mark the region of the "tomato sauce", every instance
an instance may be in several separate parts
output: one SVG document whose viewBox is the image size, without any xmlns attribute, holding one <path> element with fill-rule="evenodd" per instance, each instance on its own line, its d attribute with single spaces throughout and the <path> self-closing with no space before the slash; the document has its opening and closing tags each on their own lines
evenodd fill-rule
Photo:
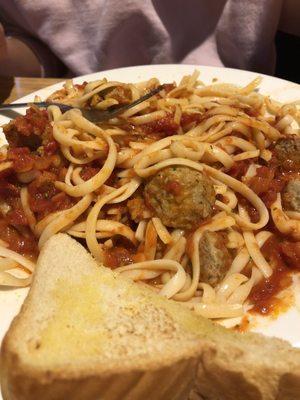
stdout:
<svg viewBox="0 0 300 400">
<path fill-rule="evenodd" d="M 163 89 L 164 89 L 166 93 L 168 93 L 172 90 L 176 88 L 176 85 L 174 83 L 171 83 L 167 84 L 163 84 Z"/>
<path fill-rule="evenodd" d="M 12 167 L 4 171 L 0 177 L 0 197 L 9 208 L 3 217 L 5 222 L 13 227 L 24 227 L 28 226 L 28 222 L 25 216 L 20 199 L 20 190 L 26 181 L 28 191 L 30 208 L 38 220 L 53 212 L 70 208 L 77 200 L 70 197 L 64 193 L 55 188 L 55 181 L 59 180 L 63 180 L 66 172 L 64 165 L 63 158 L 60 153 L 58 144 L 53 137 L 52 128 L 46 111 L 35 108 L 29 108 L 26 112 L 26 116 L 19 117 L 12 121 L 3 128 L 10 146 L 7 155 L 7 160 L 12 162 Z M 24 241 L 26 241 L 28 234 L 26 234 Z"/>
<path fill-rule="evenodd" d="M 274 178 L 275 173 L 275 169 L 273 168 L 269 168 L 265 166 L 262 166 L 256 169 L 256 175 L 249 180 L 248 184 L 251 189 L 257 194 L 259 195 L 262 193 L 269 191 L 272 185 L 272 182 Z"/>
<path fill-rule="evenodd" d="M 159 133 L 161 138 L 168 136 L 174 135 L 176 134 L 179 127 L 179 125 L 174 122 L 174 118 L 173 114 L 169 113 L 163 118 L 141 125 L 141 128 L 145 134 L 154 133 Z"/>
<path fill-rule="evenodd" d="M 25 256 L 29 256 L 31 258 L 37 258 L 38 252 L 38 242 L 29 228 L 23 227 L 22 226 L 22 230 L 18 230 L 17 227 L 20 229 L 20 224 L 16 227 L 12 226 L 9 222 L 2 218 L 0 220 L 0 239 L 8 244 L 8 248 L 21 254 Z"/>
<path fill-rule="evenodd" d="M 169 193 L 175 196 L 179 196 L 182 192 L 183 189 L 181 183 L 177 181 L 167 181 L 165 185 L 165 190 Z"/>
<path fill-rule="evenodd" d="M 152 210 L 153 212 L 151 205 L 147 203 L 145 199 L 141 196 L 136 196 L 131 199 L 127 201 L 127 205 L 128 211 L 132 220 L 136 222 L 139 222 L 143 220 L 145 214 L 152 215 Z"/>
<path fill-rule="evenodd" d="M 259 221 L 260 217 L 259 211 L 254 207 L 252 206 L 250 202 L 240 195 L 237 195 L 238 200 L 239 204 L 243 206 L 246 210 L 250 218 L 251 222 L 256 223 Z"/>
<path fill-rule="evenodd" d="M 20 193 L 20 189 L 15 183 L 4 179 L 0 179 L 0 195 L 1 197 L 6 199 L 11 198 L 18 197 Z"/>
<path fill-rule="evenodd" d="M 103 262 L 105 266 L 113 269 L 115 268 L 133 263 L 133 254 L 127 249 L 123 247 L 120 247 L 116 246 L 110 249 L 106 249 L 104 252 L 104 262 Z"/>
<path fill-rule="evenodd" d="M 75 84 L 74 86 L 79 90 L 83 90 L 86 86 L 88 83 L 89 82 L 85 81 L 81 84 Z"/>
<path fill-rule="evenodd" d="M 50 213 L 57 211 L 63 210 L 69 208 L 75 204 L 76 200 L 63 192 L 61 192 L 56 188 L 54 183 L 57 179 L 57 176 L 53 173 L 45 171 L 38 178 L 28 185 L 29 201 L 30 207 L 32 211 L 38 214 L 37 216 L 38 220 L 42 218 Z"/>
<path fill-rule="evenodd" d="M 234 330 L 241 333 L 246 332 L 249 330 L 250 324 L 249 318 L 246 316 L 244 316 L 241 321 L 238 325 L 234 327 Z"/>
<path fill-rule="evenodd" d="M 291 286 L 292 282 L 291 274 L 292 270 L 286 263 L 286 253 L 293 252 L 296 244 L 290 241 L 288 247 L 287 244 L 280 243 L 279 239 L 275 237 L 271 237 L 263 246 L 261 250 L 266 259 L 268 260 L 274 269 L 273 273 L 270 278 L 264 279 L 255 286 L 250 293 L 249 300 L 255 305 L 251 310 L 252 313 L 256 313 L 264 315 L 276 315 L 286 307 L 285 302 L 277 296 L 282 290 Z M 295 248 L 299 250 L 299 245 Z M 284 251 L 282 246 L 286 249 Z"/>
<path fill-rule="evenodd" d="M 280 248 L 286 263 L 289 267 L 295 270 L 299 270 L 300 272 L 300 242 L 294 242 L 284 241 L 280 244 Z"/>
<path fill-rule="evenodd" d="M 181 117 L 180 124 L 185 128 L 191 124 L 194 123 L 200 123 L 203 118 L 204 117 L 200 114 L 196 113 L 189 114 L 187 113 L 183 113 Z"/>
<path fill-rule="evenodd" d="M 59 147 L 58 143 L 54 140 L 52 141 L 51 141 L 44 146 L 44 151 L 46 156 L 52 155 L 56 153 L 58 151 Z"/>
<path fill-rule="evenodd" d="M 245 159 L 247 160 L 236 161 L 228 171 L 224 171 L 227 173 L 232 177 L 236 179 L 241 179 L 241 177 L 245 175 L 249 167 L 255 160 L 253 159 Z"/>
<path fill-rule="evenodd" d="M 10 212 L 9 210 L 6 216 L 6 221 L 10 224 L 15 226 L 17 225 L 21 226 L 25 226 L 28 225 L 28 221 L 23 210 L 19 208 L 17 208 L 11 211 Z"/>
<path fill-rule="evenodd" d="M 71 208 L 78 200 L 57 189 L 54 182 L 64 180 L 68 164 L 61 155 L 59 145 L 54 139 L 51 125 L 46 111 L 35 108 L 29 108 L 24 117 L 18 117 L 3 128 L 9 143 L 7 160 L 12 162 L 12 166 L 0 174 L 0 201 L 6 206 L 6 211 L 1 210 L 0 225 L 0 238 L 8 244 L 9 248 L 31 258 L 37 257 L 38 253 L 37 239 L 31 231 L 20 200 L 20 191 L 24 184 L 21 177 L 33 171 L 32 177 L 26 184 L 28 192 L 30 208 L 38 222 L 50 213 Z M 279 293 L 290 286 L 292 282 L 291 271 L 300 268 L 300 242 L 292 242 L 281 237 L 271 222 L 266 228 L 275 233 L 262 247 L 262 252 L 274 269 L 272 276 L 259 282 L 251 291 L 249 298 L 253 305 L 252 312 L 263 315 L 276 314 L 284 307 Z M 269 208 L 274 201 L 278 192 L 281 192 L 286 184 L 295 175 L 295 166 L 288 160 L 289 169 L 281 166 L 275 152 L 268 165 L 262 165 L 256 169 L 256 175 L 245 182 L 263 201 Z M 168 112 L 164 118 L 138 126 L 126 124 L 123 128 L 128 130 L 128 134 L 115 138 L 118 148 L 128 146 L 130 141 L 151 142 L 178 133 L 179 125 L 174 122 L 174 112 Z M 144 242 L 137 249 L 115 236 L 114 247 L 104 249 L 104 264 L 112 269 L 147 259 Z M 122 204 L 115 206 L 123 209 L 119 214 L 128 214 L 128 223 L 134 225 L 144 218 L 144 213 L 150 214 L 151 206 L 144 197 L 139 195 Z M 256 158 L 235 162 L 227 173 L 237 179 L 242 179 L 251 164 L 265 164 L 263 160 Z M 100 159 L 82 167 L 80 175 L 83 180 L 87 181 L 97 174 L 102 164 Z M 199 123 L 204 116 L 200 114 L 182 114 L 180 125 L 185 129 L 195 123 Z M 245 206 L 253 223 L 259 221 L 259 212 L 244 198 L 238 194 L 239 202 Z M 182 183 L 175 181 L 165 183 L 165 190 L 175 196 L 179 196 L 183 190 Z M 128 93 L 122 89 L 117 89 L 110 92 L 110 97 L 116 98 L 121 102 L 127 102 Z M 191 258 L 193 250 L 192 230 L 186 232 L 187 242 L 186 251 Z M 117 187 L 117 169 L 105 183 Z M 151 238 L 151 245 L 156 245 L 156 233 Z M 165 91 L 172 90 L 175 85 L 165 85 Z M 244 320 L 240 329 L 245 329 L 249 321 Z M 83 90 L 86 83 L 76 86 L 78 90 Z M 211 222 L 210 218 L 202 222 L 202 226 Z M 106 204 L 101 211 L 105 212 L 110 206 Z M 200 226 L 196 221 L 194 230 Z"/>
<path fill-rule="evenodd" d="M 149 136 L 149 134 L 157 134 L 160 136 L 156 140 L 167 136 L 176 135 L 179 128 L 179 126 L 174 120 L 174 113 L 168 113 L 165 117 L 149 123 L 141 125 L 141 130 L 142 128 L 143 133 Z M 203 114 L 191 114 L 183 113 L 181 117 L 180 124 L 184 129 L 190 125 L 195 122 L 199 123 L 203 118 Z"/>
<path fill-rule="evenodd" d="M 278 173 L 278 170 L 274 166 L 270 167 L 262 166 L 257 168 L 255 176 L 249 179 L 247 183 L 250 188 L 259 196 L 268 208 L 270 207 L 277 197 L 277 193 L 281 192 L 286 184 L 288 176 Z"/>
<path fill-rule="evenodd" d="M 23 147 L 19 147 L 11 149 L 8 152 L 8 160 L 12 161 L 13 163 L 13 168 L 15 172 L 26 172 L 31 170 L 34 166 L 34 158 L 30 153 L 30 152 L 29 148 Z"/>
<path fill-rule="evenodd" d="M 46 144 L 51 141 L 53 141 L 52 128 L 49 120 L 48 115 L 46 110 L 42 110 L 35 107 L 32 107 L 26 110 L 26 115 L 18 117 L 2 128 L 4 132 L 11 148 L 16 147 L 27 147 L 35 151 L 41 144 Z"/>
<path fill-rule="evenodd" d="M 80 173 L 81 178 L 86 181 L 90 179 L 94 176 L 99 172 L 99 168 L 89 167 L 90 166 L 85 166 Z"/>
</svg>

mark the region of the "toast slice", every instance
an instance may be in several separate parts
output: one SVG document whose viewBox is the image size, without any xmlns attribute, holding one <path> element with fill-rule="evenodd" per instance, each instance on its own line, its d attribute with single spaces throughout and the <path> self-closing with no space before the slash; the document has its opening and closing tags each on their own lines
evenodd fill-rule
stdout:
<svg viewBox="0 0 300 400">
<path fill-rule="evenodd" d="M 98 265 L 81 245 L 64 234 L 58 234 L 47 242 L 40 255 L 32 287 L 20 313 L 13 322 L 4 340 L 1 351 L 1 378 L 4 400 L 55 399 L 114 400 L 185 399 L 197 373 L 196 385 L 193 392 L 193 399 L 202 396 L 210 400 L 300 400 L 300 350 L 294 349 L 284 341 L 249 333 L 243 334 L 232 332 L 196 315 L 181 305 L 157 295 L 150 290 Z"/>
<path fill-rule="evenodd" d="M 50 239 L 43 248 L 39 257 L 33 283 L 20 313 L 14 320 L 3 342 L 1 352 L 1 378 L 3 400 L 96 400 L 186 399 L 194 382 L 197 365 L 203 342 L 194 332 L 192 325 L 194 321 L 182 307 L 174 303 L 169 306 L 169 302 L 149 290 L 117 275 L 107 268 L 98 265 L 84 247 L 65 234 L 58 234 Z"/>
</svg>

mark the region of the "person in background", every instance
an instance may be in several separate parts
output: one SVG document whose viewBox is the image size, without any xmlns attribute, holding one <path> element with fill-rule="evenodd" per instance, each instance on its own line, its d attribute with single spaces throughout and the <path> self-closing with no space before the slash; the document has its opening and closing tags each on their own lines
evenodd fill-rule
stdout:
<svg viewBox="0 0 300 400">
<path fill-rule="evenodd" d="M 274 39 L 279 23 L 284 0 L 127 0 L 61 0 L 54 2 L 47 0 L 0 0 L 0 76 L 34 76 L 51 77 L 80 75 L 113 68 L 146 64 L 173 63 L 198 64 L 238 68 L 273 74 L 275 66 L 275 52 Z M 289 0 L 288 3 L 299 3 L 299 0 Z"/>
</svg>

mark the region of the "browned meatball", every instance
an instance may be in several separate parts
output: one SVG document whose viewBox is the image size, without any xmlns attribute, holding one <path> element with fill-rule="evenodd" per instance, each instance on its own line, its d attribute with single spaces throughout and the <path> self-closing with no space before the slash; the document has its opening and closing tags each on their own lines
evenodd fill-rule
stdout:
<svg viewBox="0 0 300 400">
<path fill-rule="evenodd" d="M 275 145 L 274 149 L 274 153 L 279 164 L 284 170 L 291 170 L 295 171 L 300 169 L 300 137 L 296 136 L 290 136 L 288 137 L 279 139 Z"/>
<path fill-rule="evenodd" d="M 284 209 L 294 211 L 300 212 L 300 179 L 290 181 L 285 188 L 283 195 L 283 203 Z"/>
<path fill-rule="evenodd" d="M 212 182 L 205 174 L 187 167 L 176 166 L 172 166 L 164 169 L 157 173 L 147 184 L 144 191 L 144 195 L 147 203 L 166 226 L 175 228 L 190 229 L 196 226 L 202 221 L 212 215 L 213 209 L 213 205 L 215 202 L 215 193 Z"/>
<path fill-rule="evenodd" d="M 217 232 L 205 231 L 199 243 L 199 250 L 201 270 L 200 279 L 201 281 L 209 284 L 215 287 L 223 279 L 226 273 L 230 267 L 232 262 L 232 258 L 230 254 L 225 245 L 225 241 L 223 235 Z"/>
</svg>

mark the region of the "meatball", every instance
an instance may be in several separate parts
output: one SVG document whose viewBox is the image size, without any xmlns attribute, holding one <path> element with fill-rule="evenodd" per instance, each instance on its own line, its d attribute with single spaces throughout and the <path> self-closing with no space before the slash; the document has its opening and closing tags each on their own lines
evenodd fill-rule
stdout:
<svg viewBox="0 0 300 400">
<path fill-rule="evenodd" d="M 185 229 L 192 229 L 205 219 L 211 216 L 213 212 L 213 205 L 215 202 L 215 193 L 212 182 L 205 174 L 187 167 L 175 166 L 164 168 L 159 172 L 149 181 L 145 187 L 144 194 L 146 202 L 153 210 L 156 215 L 162 220 L 163 224 L 169 227 Z"/>
<path fill-rule="evenodd" d="M 225 245 L 225 241 L 223 235 L 220 233 L 208 231 L 205 231 L 202 236 L 199 243 L 199 251 L 201 271 L 200 278 L 201 281 L 209 284 L 215 286 L 222 280 L 229 269 L 232 262 L 232 258 L 228 250 Z"/>
<path fill-rule="evenodd" d="M 283 195 L 283 203 L 284 209 L 294 211 L 300 212 L 300 179 L 290 181 L 285 188 Z"/>
<path fill-rule="evenodd" d="M 291 170 L 295 171 L 300 169 L 300 137 L 295 136 L 291 136 L 285 138 L 279 139 L 275 145 L 274 150 L 275 155 L 278 163 L 284 170 Z"/>
</svg>

